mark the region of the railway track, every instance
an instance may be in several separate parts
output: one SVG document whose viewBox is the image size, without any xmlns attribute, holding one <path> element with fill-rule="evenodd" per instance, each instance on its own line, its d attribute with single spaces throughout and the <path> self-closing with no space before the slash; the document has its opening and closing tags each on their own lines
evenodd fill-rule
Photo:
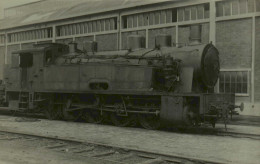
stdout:
<svg viewBox="0 0 260 164">
<path fill-rule="evenodd" d="M 206 164 L 204 163 L 211 164 L 217 164 L 222 162 L 210 161 L 201 159 L 191 158 L 186 157 L 182 156 L 169 155 L 158 153 L 149 152 L 141 150 L 129 148 L 125 148 L 107 145 L 106 144 L 90 143 L 69 139 L 50 137 L 21 133 L 16 133 L 8 131 L 0 130 L 0 141 L 6 141 L 6 142 L 15 140 L 19 140 L 19 142 L 28 142 L 33 143 L 33 142 L 37 143 L 42 147 L 49 150 L 49 151 L 53 151 L 63 153 L 71 153 L 73 156 L 88 157 L 94 158 L 105 162 L 117 164 L 168 164 L 187 163 Z"/>
<path fill-rule="evenodd" d="M 180 127 L 172 128 L 164 128 L 160 130 L 166 131 L 179 133 L 190 134 L 209 135 L 221 136 L 226 137 L 243 138 L 247 138 L 256 140 L 260 140 L 260 135 L 254 134 L 248 134 L 236 132 L 225 131 L 225 129 L 216 129 L 211 127 L 211 125 L 204 124 L 203 126 L 199 127 L 188 127 L 182 128 L 184 127 L 178 128 Z M 4 112 L 0 112 L 0 114 L 10 116 L 17 117 L 16 120 L 17 122 L 30 121 L 34 121 L 38 119 L 45 119 L 45 117 L 41 114 L 22 113 L 17 112 L 17 113 Z M 234 124 L 238 126 L 245 124 Z M 108 124 L 110 123 L 106 123 L 104 124 Z M 256 126 L 254 125 L 253 125 L 251 126 Z"/>
</svg>

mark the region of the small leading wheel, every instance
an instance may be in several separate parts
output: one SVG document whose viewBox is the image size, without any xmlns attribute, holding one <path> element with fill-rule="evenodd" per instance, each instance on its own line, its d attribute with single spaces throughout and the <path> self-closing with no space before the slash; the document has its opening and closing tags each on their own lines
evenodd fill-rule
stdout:
<svg viewBox="0 0 260 164">
<path fill-rule="evenodd" d="M 59 119 L 61 115 L 61 111 L 59 107 L 56 105 L 55 105 L 53 100 L 50 100 L 46 107 L 44 111 L 45 111 L 45 115 L 48 119 L 53 120 Z"/>
<path fill-rule="evenodd" d="M 87 110 L 82 113 L 82 119 L 86 121 L 86 122 L 98 124 L 102 123 L 104 119 L 101 114 L 99 110 L 93 110 L 95 109 L 91 110 L 92 109 L 88 110 Z"/>
<path fill-rule="evenodd" d="M 129 126 L 131 123 L 132 122 L 130 116 L 119 116 L 115 113 L 111 113 L 110 116 L 111 121 L 115 126 L 124 127 Z"/>
<path fill-rule="evenodd" d="M 143 128 L 153 130 L 155 130 L 160 128 L 160 120 L 159 116 L 148 114 L 139 114 L 138 117 L 139 122 Z"/>
</svg>

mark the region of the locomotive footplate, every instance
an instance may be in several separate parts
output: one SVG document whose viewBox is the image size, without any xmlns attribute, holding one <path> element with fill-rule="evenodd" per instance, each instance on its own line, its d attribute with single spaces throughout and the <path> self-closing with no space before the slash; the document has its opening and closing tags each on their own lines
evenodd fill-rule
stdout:
<svg viewBox="0 0 260 164">
<path fill-rule="evenodd" d="M 238 108 L 242 111 L 244 107 L 243 103 L 239 106 L 235 105 L 235 94 L 217 94 L 210 94 L 176 95 L 169 95 L 161 97 L 161 106 L 160 117 L 162 121 L 168 124 L 177 125 L 179 124 L 184 125 L 198 125 L 201 123 L 210 123 L 215 128 L 215 123 L 219 120 L 223 120 L 226 126 L 227 122 L 228 124 L 229 115 L 232 119 L 232 114 L 236 113 L 235 109 Z"/>
</svg>

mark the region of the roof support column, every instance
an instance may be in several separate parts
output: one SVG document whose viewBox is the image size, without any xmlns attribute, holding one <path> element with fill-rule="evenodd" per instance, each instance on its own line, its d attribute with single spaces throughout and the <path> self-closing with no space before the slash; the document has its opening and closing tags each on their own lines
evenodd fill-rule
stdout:
<svg viewBox="0 0 260 164">
<path fill-rule="evenodd" d="M 6 31 L 5 34 L 5 53 L 4 58 L 5 64 L 9 64 L 7 63 L 8 61 L 7 62 L 8 55 L 7 57 L 8 53 L 7 55 L 8 51 L 7 48 L 9 47 L 7 46 L 8 40 L 8 36 Z"/>
<path fill-rule="evenodd" d="M 117 18 L 117 31 L 118 29 L 117 36 L 117 49 L 120 50 L 122 49 L 122 42 L 121 44 L 122 41 L 121 36 L 122 38 L 121 27 L 121 21 L 122 17 L 121 19 L 121 14 L 119 11 L 119 14 Z"/>
<path fill-rule="evenodd" d="M 216 42 L 216 2 L 214 1 L 210 1 L 210 26 L 209 24 L 210 28 L 209 31 L 210 35 L 209 36 L 209 41 L 213 43 L 211 44 L 214 44 L 215 46 Z"/>
<path fill-rule="evenodd" d="M 149 44 L 148 45 L 149 39 L 149 29 L 146 28 L 146 34 L 145 39 L 146 45 L 145 43 L 145 48 L 148 48 Z"/>
<path fill-rule="evenodd" d="M 255 16 L 253 16 L 252 19 L 252 62 L 251 67 L 252 65 L 251 70 L 251 103 L 254 104 L 254 97 L 255 91 L 254 82 L 255 70 L 254 72 L 255 68 L 255 36 L 256 28 L 255 30 L 256 22 L 255 24 L 256 20 Z"/>
<path fill-rule="evenodd" d="M 208 2 L 210 3 L 210 15 L 209 19 L 210 17 L 209 28 L 209 40 L 212 44 L 216 45 L 216 1 L 212 1 Z M 215 93 L 216 92 L 219 93 L 219 78 L 214 88 Z"/>
<path fill-rule="evenodd" d="M 52 43 L 55 43 L 56 41 L 56 26 L 54 24 L 52 27 Z"/>
</svg>

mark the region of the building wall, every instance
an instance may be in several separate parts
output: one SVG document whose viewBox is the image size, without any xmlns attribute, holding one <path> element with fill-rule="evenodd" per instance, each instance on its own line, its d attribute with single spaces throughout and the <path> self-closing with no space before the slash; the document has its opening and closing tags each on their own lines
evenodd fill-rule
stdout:
<svg viewBox="0 0 260 164">
<path fill-rule="evenodd" d="M 231 69 L 242 68 L 251 68 L 252 58 L 252 19 L 241 19 L 237 20 L 233 20 L 217 22 L 216 27 L 216 46 L 218 49 L 220 53 L 220 63 L 221 68 L 228 69 L 233 68 Z"/>
<path fill-rule="evenodd" d="M 255 76 L 254 78 L 255 82 L 254 80 L 255 88 L 255 100 L 256 102 L 260 102 L 260 17 L 256 17 L 255 28 L 256 28 L 255 35 L 255 46 L 256 44 L 255 53 L 255 62 L 254 60 L 255 66 Z"/>
</svg>

